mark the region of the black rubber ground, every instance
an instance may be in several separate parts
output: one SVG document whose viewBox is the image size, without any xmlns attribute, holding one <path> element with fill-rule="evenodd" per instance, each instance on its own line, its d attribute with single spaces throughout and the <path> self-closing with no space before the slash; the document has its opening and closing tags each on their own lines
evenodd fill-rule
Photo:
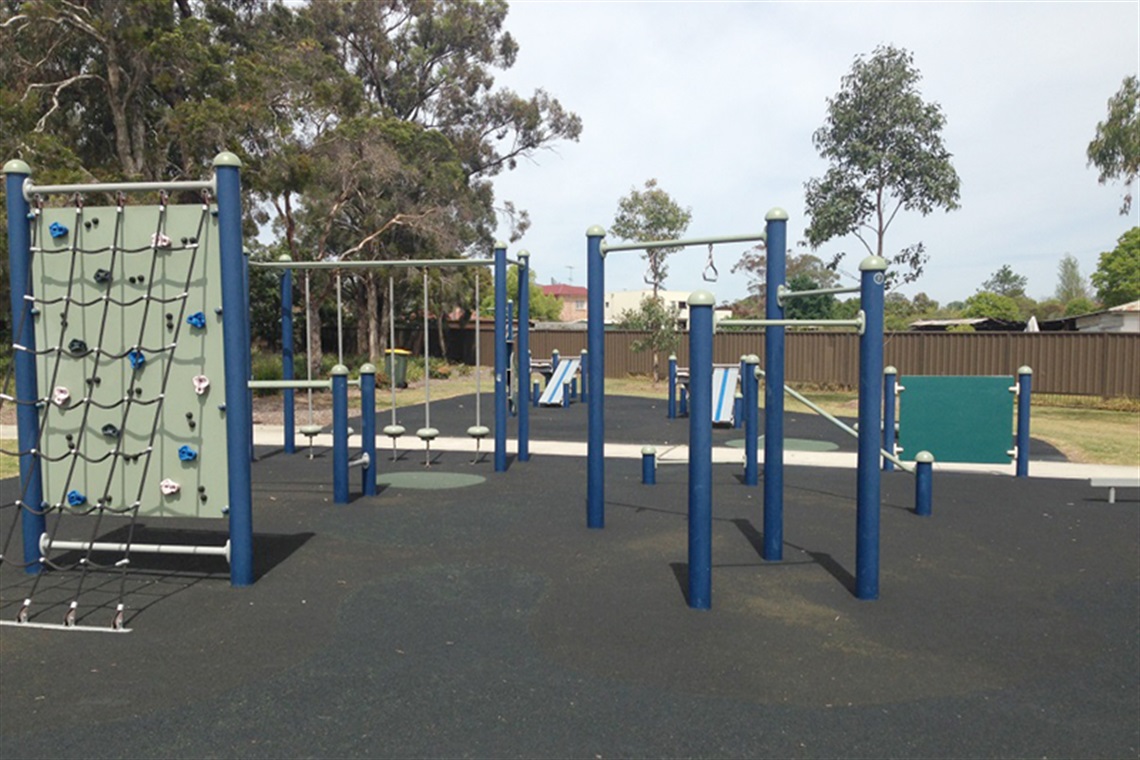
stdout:
<svg viewBox="0 0 1140 760">
<path fill-rule="evenodd" d="M 352 503 L 332 505 L 329 451 L 313 460 L 264 448 L 254 469 L 257 583 L 246 589 L 230 589 L 224 564 L 214 559 L 142 558 L 128 583 L 130 635 L 87 634 L 0 627 L 0 757 L 1027 757 L 1136 757 L 1140 743 L 1140 513 L 1134 500 L 1110 505 L 1084 482 L 938 473 L 932 518 L 912 514 L 913 482 L 902 472 L 883 476 L 881 599 L 854 599 L 854 471 L 788 467 L 783 562 L 761 561 L 762 489 L 741 486 L 736 464 L 714 467 L 713 609 L 696 612 L 686 606 L 686 466 L 662 466 L 656 487 L 641 486 L 638 460 L 609 461 L 605 530 L 585 528 L 584 460 L 542 456 L 494 474 L 490 459 L 472 467 L 466 454 L 441 452 L 435 468 L 487 477 L 480 486 L 434 491 L 386 489 L 374 499 L 359 496 L 359 473 L 354 471 Z M 224 525 L 151 520 L 135 540 L 222 543 Z M 76 575 L 53 571 L 41 581 L 32 619 L 61 621 Z M 81 597 L 81 623 L 107 626 L 118 587 L 117 576 L 94 576 Z M 12 619 L 29 581 L 7 562 L 2 568 L 0 615 Z M 422 469 L 419 455 L 407 455 L 384 471 Z M 789 421 L 788 436 L 810 437 Z M 5 533 L 11 508 L 0 510 Z"/>
</svg>

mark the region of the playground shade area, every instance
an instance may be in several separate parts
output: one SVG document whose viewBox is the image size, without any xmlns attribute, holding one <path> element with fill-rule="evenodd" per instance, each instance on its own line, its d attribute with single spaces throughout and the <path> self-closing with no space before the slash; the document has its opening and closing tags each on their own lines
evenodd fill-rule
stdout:
<svg viewBox="0 0 1140 760">
<path fill-rule="evenodd" d="M 375 497 L 360 497 L 356 470 L 351 504 L 333 505 L 329 451 L 312 460 L 263 447 L 254 466 L 255 585 L 233 590 L 224 563 L 213 557 L 135 557 L 129 585 L 128 635 L 0 628 L 0 757 L 294 757 L 924 756 L 1038 756 L 1135 757 L 1140 747 L 1140 514 L 1133 500 L 1110 505 L 1085 482 L 955 473 L 936 475 L 932 518 L 912 514 L 914 482 L 902 472 L 883 473 L 882 598 L 871 603 L 853 597 L 855 472 L 847 469 L 787 467 L 784 562 L 760 560 L 762 489 L 742 486 L 737 465 L 714 466 L 713 610 L 693 611 L 685 605 L 686 466 L 661 467 L 657 486 L 642 486 L 638 460 L 609 460 L 605 530 L 585 529 L 584 460 L 541 456 L 496 475 L 489 458 L 473 466 L 468 453 L 440 452 L 432 471 L 485 477 L 473 485 L 427 491 L 387 486 Z M 663 402 L 611 397 L 607 402 L 607 439 L 643 443 L 687 440 L 687 421 L 664 419 Z M 534 416 L 534 438 L 584 440 L 584 405 Z M 160 541 L 187 525 L 202 542 L 224 542 L 223 525 L 174 519 L 146 520 L 137 541 Z M 26 578 L 9 563 L 2 566 L 0 616 L 14 618 Z M 381 450 L 380 473 L 424 471 L 419 449 L 392 463 Z M 48 578 L 37 611 L 58 623 L 67 597 L 50 608 Z M 811 440 L 811 422 L 788 415 L 787 436 Z M 433 404 L 433 419 L 448 420 L 445 403 L 468 412 L 471 398 Z M 113 611 L 87 607 L 82 624 L 105 625 Z M 96 577 L 91 588 L 116 586 L 119 576 Z M 720 446 L 743 432 L 716 431 Z M 10 504 L 13 480 L 3 482 L 3 502 Z M 9 505 L 1 510 L 4 531 L 11 525 Z"/>
</svg>

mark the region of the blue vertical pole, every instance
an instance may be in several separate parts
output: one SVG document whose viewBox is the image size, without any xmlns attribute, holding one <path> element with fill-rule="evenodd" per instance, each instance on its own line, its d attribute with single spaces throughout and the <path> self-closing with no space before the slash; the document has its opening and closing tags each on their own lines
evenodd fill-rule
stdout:
<svg viewBox="0 0 1140 760">
<path fill-rule="evenodd" d="M 642 484 L 647 485 L 655 485 L 656 459 L 656 449 L 652 446 L 646 446 L 641 449 L 642 457 Z"/>
<path fill-rule="evenodd" d="M 709 609 L 711 605 L 712 501 L 712 382 L 713 307 L 716 302 L 713 294 L 703 289 L 692 293 L 688 300 L 690 316 L 690 411 L 688 509 L 688 566 L 689 606 L 695 609 Z"/>
<path fill-rule="evenodd" d="M 252 349 L 250 317 L 251 311 L 249 276 L 249 256 L 243 245 L 242 258 L 242 287 L 244 302 L 244 313 L 246 317 L 241 321 L 244 334 L 243 342 Z M 256 461 L 256 457 L 253 442 L 253 420 L 252 416 L 253 398 L 253 389 L 248 387 L 248 381 L 252 379 L 252 352 L 248 348 L 244 353 L 245 365 L 246 393 L 248 397 L 248 403 L 251 411 L 248 424 L 250 429 L 249 434 L 249 446 L 248 455 L 251 461 Z"/>
<path fill-rule="evenodd" d="M 588 404 L 589 398 L 587 376 L 588 378 L 589 354 L 587 349 L 580 349 L 580 367 L 579 372 L 582 379 L 581 384 L 580 401 Z"/>
<path fill-rule="evenodd" d="M 46 516 L 43 512 L 43 481 L 38 455 L 30 453 L 38 449 L 38 413 L 35 405 L 38 398 L 38 383 L 35 352 L 36 348 L 33 303 L 25 297 L 34 294 L 30 277 L 31 264 L 30 206 L 23 193 L 24 183 L 32 172 L 24 161 L 12 160 L 4 164 L 9 251 L 10 303 L 12 341 L 27 350 L 14 350 L 13 361 L 17 406 L 16 410 L 21 490 L 20 494 L 23 555 L 26 573 L 35 574 L 42 571 L 40 538 L 46 531 Z"/>
<path fill-rule="evenodd" d="M 553 349 L 551 359 L 552 373 L 557 370 L 558 366 L 560 362 L 560 353 L 558 349 Z M 552 377 L 553 380 L 553 374 Z"/>
<path fill-rule="evenodd" d="M 495 438 L 494 467 L 495 472 L 504 472 L 507 468 L 507 453 L 506 449 L 508 404 L 506 379 L 507 367 L 507 334 L 508 324 L 506 243 L 497 242 L 494 249 L 494 301 L 495 305 L 494 346 L 495 412 L 494 434 Z"/>
<path fill-rule="evenodd" d="M 745 356 L 744 371 L 742 375 L 744 428 L 745 434 L 745 468 L 744 479 L 745 485 L 754 486 L 758 485 L 758 450 L 759 424 L 758 401 L 758 382 L 757 371 L 760 357 L 754 355 Z"/>
<path fill-rule="evenodd" d="M 376 367 L 369 362 L 360 367 L 362 427 L 362 454 L 367 458 L 368 464 L 362 467 L 362 493 L 367 496 L 374 496 L 377 492 L 376 478 L 377 472 L 376 429 Z"/>
<path fill-rule="evenodd" d="M 236 155 L 223 151 L 214 160 L 218 215 L 222 301 L 227 450 L 231 586 L 245 586 L 253 583 L 252 504 L 250 454 L 252 450 L 252 414 L 248 384 L 249 368 L 248 313 L 244 282 L 245 258 L 243 248 L 240 173 L 241 162 Z"/>
<path fill-rule="evenodd" d="M 865 321 L 860 340 L 857 478 L 856 595 L 858 599 L 871 600 L 879 597 L 880 479 L 880 436 L 877 429 L 882 415 L 884 272 L 888 263 L 879 256 L 869 256 L 860 263 L 861 279 L 860 302 Z"/>
<path fill-rule="evenodd" d="M 783 496 L 785 328 L 781 326 L 768 326 L 765 330 L 765 428 L 763 534 L 763 559 L 770 561 L 782 561 L 783 531 Z M 786 282 L 786 230 L 788 215 L 783 209 L 775 208 L 766 214 L 767 261 L 766 284 L 766 319 L 784 319 L 784 310 L 778 298 L 778 289 Z"/>
<path fill-rule="evenodd" d="M 1030 441 L 1030 416 L 1032 369 L 1027 366 L 1021 366 L 1018 370 L 1017 423 L 1016 448 L 1017 453 L 1016 472 L 1016 478 L 1027 478 L 1029 469 Z"/>
<path fill-rule="evenodd" d="M 896 433 L 895 428 L 896 406 L 897 368 L 888 365 L 884 370 L 883 407 L 882 438 L 882 449 L 888 453 L 895 454 Z M 893 471 L 894 463 L 884 457 L 882 461 L 882 471 Z"/>
<path fill-rule="evenodd" d="M 587 231 L 587 255 L 588 323 L 587 348 L 591 357 L 588 383 L 591 402 L 588 407 L 587 516 L 587 527 L 600 529 L 604 527 L 605 470 L 604 455 L 604 306 L 604 257 L 601 248 L 605 230 L 599 226 L 592 226 Z"/>
<path fill-rule="evenodd" d="M 530 311 L 529 298 L 529 283 L 530 279 L 529 264 L 530 253 L 524 250 L 519 252 L 518 328 L 516 350 L 518 373 L 516 384 L 518 396 L 516 407 L 518 418 L 517 444 L 518 460 L 524 462 L 530 460 L 529 445 L 530 413 L 529 395 L 531 391 L 530 375 L 529 322 Z"/>
<path fill-rule="evenodd" d="M 281 283 L 282 367 L 282 376 L 284 380 L 294 380 L 294 336 L 293 313 L 293 278 L 291 269 L 284 269 Z M 283 396 L 284 452 L 288 454 L 295 454 L 295 418 L 294 389 L 284 389 Z M 282 256 L 279 260 L 290 260 L 289 256 Z"/>
<path fill-rule="evenodd" d="M 922 516 L 930 516 L 932 509 L 932 464 L 934 460 L 933 455 L 926 451 L 921 451 L 915 456 L 916 470 L 915 514 Z"/>
<path fill-rule="evenodd" d="M 349 464 L 347 410 L 347 390 L 348 370 L 346 366 L 338 364 L 330 371 L 332 379 L 333 421 L 333 485 L 334 503 L 344 504 L 349 502 Z"/>
<path fill-rule="evenodd" d="M 675 354 L 671 354 L 668 359 L 668 391 L 667 414 L 667 419 L 675 419 L 677 415 L 676 399 L 677 387 L 677 358 Z"/>
<path fill-rule="evenodd" d="M 681 417 L 685 417 L 689 416 L 688 407 L 688 401 L 689 391 L 687 385 L 682 385 L 679 394 L 679 414 Z M 690 378 L 691 376 L 691 367 L 690 369 Z"/>
<path fill-rule="evenodd" d="M 506 338 L 508 342 L 514 339 L 514 303 L 513 299 L 508 298 L 507 303 L 507 323 L 506 327 L 507 331 Z"/>
</svg>

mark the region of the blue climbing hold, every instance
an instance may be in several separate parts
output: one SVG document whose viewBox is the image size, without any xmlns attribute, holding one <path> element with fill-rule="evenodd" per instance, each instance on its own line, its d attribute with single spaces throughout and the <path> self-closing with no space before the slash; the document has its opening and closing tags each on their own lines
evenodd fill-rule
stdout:
<svg viewBox="0 0 1140 760">
<path fill-rule="evenodd" d="M 49 227 L 49 233 L 54 240 L 65 236 L 70 232 L 66 226 L 58 222 L 53 222 Z"/>
<path fill-rule="evenodd" d="M 67 499 L 69 506 L 76 507 L 83 505 L 87 500 L 85 495 L 76 490 L 72 490 L 67 493 Z"/>
<path fill-rule="evenodd" d="M 128 359 L 133 369 L 139 369 L 145 364 L 146 358 L 140 350 L 135 349 L 128 353 Z"/>
<path fill-rule="evenodd" d="M 118 438 L 120 434 L 119 430 L 115 425 L 108 423 L 101 428 L 101 433 L 108 438 Z"/>
<path fill-rule="evenodd" d="M 182 461 L 187 462 L 196 460 L 198 455 L 197 451 L 187 445 L 184 445 L 179 448 L 178 453 L 179 459 Z"/>
<path fill-rule="evenodd" d="M 192 328 L 203 329 L 206 325 L 206 318 L 203 312 L 199 311 L 192 314 L 187 317 L 187 322 Z"/>
</svg>

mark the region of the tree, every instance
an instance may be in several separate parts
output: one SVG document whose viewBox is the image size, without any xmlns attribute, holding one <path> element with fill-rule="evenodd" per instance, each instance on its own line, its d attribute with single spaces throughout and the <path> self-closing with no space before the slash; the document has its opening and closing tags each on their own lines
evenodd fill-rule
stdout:
<svg viewBox="0 0 1140 760">
<path fill-rule="evenodd" d="M 657 179 L 646 180 L 644 192 L 632 187 L 629 194 L 618 200 L 618 208 L 609 231 L 623 240 L 640 242 L 675 239 L 683 235 L 691 219 L 691 209 L 681 207 L 669 194 L 657 185 Z M 644 279 L 653 289 L 652 297 L 656 300 L 660 288 L 667 276 L 666 258 L 681 248 L 659 248 L 643 252 L 642 257 L 648 262 L 649 268 Z"/>
<path fill-rule="evenodd" d="M 618 317 L 618 326 L 623 329 L 647 332 L 645 336 L 630 343 L 631 351 L 640 352 L 648 350 L 653 352 L 653 383 L 658 383 L 660 379 L 658 370 L 657 357 L 660 352 L 673 351 L 679 343 L 680 335 L 676 329 L 678 313 L 676 309 L 667 307 L 660 297 L 645 296 L 636 310 L 625 310 Z"/>
<path fill-rule="evenodd" d="M 562 301 L 556 297 L 546 294 L 538 284 L 537 274 L 534 269 L 530 269 L 529 304 L 528 303 L 530 319 L 534 321 L 560 321 L 563 306 Z M 508 298 L 516 301 L 515 306 L 515 317 L 518 318 L 517 302 L 519 266 L 508 266 L 506 282 Z M 483 292 L 480 309 L 484 317 L 494 317 L 495 308 L 493 282 L 485 286 L 481 285 Z"/>
<path fill-rule="evenodd" d="M 752 296 L 734 305 L 734 313 L 739 315 L 756 314 L 758 319 L 764 315 L 767 294 L 766 281 L 767 264 L 765 247 L 761 244 L 745 252 L 731 269 L 731 273 L 744 272 L 748 278 L 748 289 Z M 839 276 L 835 270 L 834 263 L 826 263 L 816 256 L 809 253 L 796 254 L 790 250 L 786 252 L 785 274 L 786 282 L 793 289 L 805 289 L 793 287 L 792 281 L 798 277 L 804 277 L 816 283 L 813 288 L 828 288 L 838 286 Z"/>
<path fill-rule="evenodd" d="M 1026 276 L 1015 274 L 1008 264 L 1003 266 L 984 282 L 979 290 L 994 293 L 1005 296 L 1013 297 L 1023 295 L 1028 281 Z"/>
<path fill-rule="evenodd" d="M 1108 102 L 1108 117 L 1097 124 L 1095 136 L 1087 148 L 1088 164 L 1099 169 L 1098 183 L 1105 184 L 1110 180 L 1123 180 L 1125 185 L 1124 197 L 1120 211 L 1121 215 L 1128 215 L 1133 199 L 1133 188 L 1140 173 L 1140 81 L 1135 74 L 1125 78 L 1120 89 Z"/>
<path fill-rule="evenodd" d="M 965 318 L 990 318 L 1013 322 L 1019 321 L 1020 315 L 1017 303 L 1012 297 L 986 291 L 981 291 L 967 298 L 962 314 Z"/>
<path fill-rule="evenodd" d="M 1086 297 L 1079 297 L 1068 302 L 1064 307 L 1063 316 L 1068 317 L 1077 316 L 1091 313 L 1097 310 L 1096 304 L 1090 299 Z"/>
<path fill-rule="evenodd" d="M 831 319 L 836 302 L 835 296 L 831 294 L 820 294 L 789 299 L 785 301 L 785 317 L 789 319 Z M 824 286 L 807 274 L 798 274 L 788 279 L 787 283 L 789 290 L 800 291 L 818 289 Z"/>
<path fill-rule="evenodd" d="M 829 99 L 826 123 L 812 135 L 817 152 L 832 164 L 822 178 L 813 178 L 805 184 L 806 213 L 810 220 L 805 236 L 814 249 L 831 239 L 853 234 L 871 254 L 885 257 L 885 237 L 900 210 L 916 211 L 926 216 L 938 207 L 948 211 L 958 208 L 959 180 L 941 136 L 945 120 L 940 104 L 924 102 L 917 86 L 921 78 L 909 51 L 891 46 L 879 46 L 869 58 L 858 56 L 835 97 Z M 920 241 L 904 248 L 890 258 L 894 269 L 887 275 L 896 281 L 911 282 L 920 276 L 928 257 Z"/>
<path fill-rule="evenodd" d="M 1121 235 L 1114 250 L 1100 254 L 1097 268 L 1090 278 L 1092 283 L 1097 289 L 1097 297 L 1106 309 L 1136 300 L 1140 297 L 1140 227 L 1134 227 Z"/>
<path fill-rule="evenodd" d="M 1080 273 L 1079 263 L 1075 256 L 1067 253 L 1061 259 L 1058 266 L 1058 282 L 1054 296 L 1056 300 L 1064 304 L 1078 298 L 1087 298 L 1089 294 L 1087 283 Z"/>
</svg>

